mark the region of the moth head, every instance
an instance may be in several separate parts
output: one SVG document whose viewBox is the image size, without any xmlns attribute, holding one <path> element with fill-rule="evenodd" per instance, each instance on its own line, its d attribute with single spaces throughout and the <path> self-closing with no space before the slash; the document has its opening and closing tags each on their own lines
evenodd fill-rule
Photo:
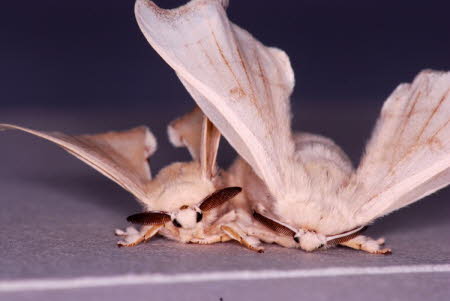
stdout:
<svg viewBox="0 0 450 301">
<path fill-rule="evenodd" d="M 192 206 L 188 205 L 183 205 L 178 209 L 172 212 L 156 211 L 149 211 L 132 215 L 127 218 L 129 222 L 137 224 L 148 225 L 164 224 L 171 222 L 175 227 L 185 229 L 193 229 L 200 223 L 203 221 L 203 215 L 224 204 L 243 190 L 239 187 L 227 187 L 216 191 L 205 198 L 197 205 Z"/>
<path fill-rule="evenodd" d="M 171 214 L 172 219 L 172 223 L 175 227 L 180 228 L 187 229 L 191 229 L 195 228 L 197 224 L 201 222 L 203 218 L 203 213 L 198 206 L 193 206 L 183 205 L 176 211 Z"/>
<path fill-rule="evenodd" d="M 186 205 L 180 207 L 180 209 L 173 213 L 173 225 L 179 228 L 190 229 L 194 228 L 198 223 L 202 222 L 203 218 L 203 214 L 206 214 L 210 211 L 222 205 L 233 198 L 235 196 L 243 190 L 239 187 L 227 187 L 216 191 L 205 198 L 196 206 L 191 207 Z"/>
</svg>

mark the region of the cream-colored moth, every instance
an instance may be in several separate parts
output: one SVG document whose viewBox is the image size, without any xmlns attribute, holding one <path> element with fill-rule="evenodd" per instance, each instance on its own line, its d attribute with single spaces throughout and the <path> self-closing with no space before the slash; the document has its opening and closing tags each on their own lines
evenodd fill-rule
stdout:
<svg viewBox="0 0 450 301">
<path fill-rule="evenodd" d="M 12 129 L 24 131 L 55 143 L 73 155 L 86 163 L 128 191 L 143 205 L 144 211 L 127 217 L 129 222 L 142 225 L 141 230 L 129 226 L 125 231 L 116 230 L 115 234 L 123 238 L 118 242 L 118 246 L 134 246 L 150 239 L 158 233 L 170 239 L 186 243 L 210 244 L 235 239 L 248 248 L 255 251 L 263 251 L 257 242 L 245 237 L 237 220 L 237 216 L 228 203 L 241 191 L 240 187 L 224 186 L 226 173 L 219 170 L 216 165 L 216 158 L 221 134 L 197 107 L 195 110 L 172 122 L 168 128 L 170 141 L 177 147 L 187 147 L 193 159 L 193 162 L 175 162 L 164 168 L 152 179 L 148 159 L 157 149 L 156 139 L 147 127 L 143 126 L 126 131 L 91 135 L 72 136 L 56 132 L 44 132 L 7 124 L 0 124 L 0 130 Z"/>
<path fill-rule="evenodd" d="M 194 0 L 176 9 L 164 10 L 147 0 L 137 0 L 135 8 L 136 16 L 141 29 L 150 44 L 175 71 L 203 111 L 235 149 L 243 159 L 237 161 L 232 168 L 232 183 L 243 187 L 244 191 L 240 196 L 255 219 L 268 228 L 269 232 L 262 232 L 250 226 L 245 229 L 246 233 L 267 242 L 275 242 L 281 245 L 311 251 L 339 244 L 377 254 L 388 254 L 390 250 L 382 247 L 384 239 L 375 240 L 360 234 L 361 230 L 376 219 L 414 202 L 450 184 L 450 73 L 422 71 L 412 84 L 401 84 L 385 102 L 380 117 L 358 168 L 354 169 L 346 154 L 330 139 L 307 133 L 292 133 L 290 121 L 291 117 L 289 98 L 294 86 L 294 76 L 287 55 L 279 49 L 264 46 L 246 31 L 229 21 L 222 2 L 218 0 Z"/>
</svg>

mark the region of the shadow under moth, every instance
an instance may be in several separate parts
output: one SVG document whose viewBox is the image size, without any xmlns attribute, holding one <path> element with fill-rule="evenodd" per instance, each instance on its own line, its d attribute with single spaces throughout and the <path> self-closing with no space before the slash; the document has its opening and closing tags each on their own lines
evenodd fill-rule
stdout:
<svg viewBox="0 0 450 301">
<path fill-rule="evenodd" d="M 164 10 L 147 0 L 137 0 L 135 7 L 136 18 L 141 30 L 150 44 L 174 70 L 199 107 L 171 123 L 168 130 L 170 140 L 174 146 L 187 148 L 192 157 L 192 162 L 175 162 L 162 170 L 152 179 L 148 159 L 156 151 L 156 140 L 148 128 L 140 127 L 121 132 L 75 136 L 37 131 L 14 125 L 0 124 L 0 129 L 16 129 L 41 137 L 57 144 L 130 192 L 143 205 L 143 211 L 129 216 L 127 220 L 141 228 L 130 227 L 114 232 L 121 237 L 118 246 L 134 246 L 150 239 L 157 234 L 185 243 L 208 244 L 233 240 L 254 251 L 263 252 L 262 242 L 310 251 L 341 245 L 376 254 L 388 254 L 391 250 L 383 247 L 384 239 L 376 240 L 361 234 L 364 228 L 378 218 L 410 204 L 450 184 L 450 73 L 423 70 L 411 84 L 401 84 L 386 101 L 359 166 L 355 169 L 342 149 L 329 139 L 318 135 L 292 131 L 289 99 L 294 87 L 294 74 L 287 55 L 280 49 L 264 46 L 248 32 L 229 21 L 226 12 L 227 0 L 193 0 L 176 9 Z M 221 170 L 215 165 L 221 134 L 225 137 L 240 156 L 227 171 Z"/>
</svg>

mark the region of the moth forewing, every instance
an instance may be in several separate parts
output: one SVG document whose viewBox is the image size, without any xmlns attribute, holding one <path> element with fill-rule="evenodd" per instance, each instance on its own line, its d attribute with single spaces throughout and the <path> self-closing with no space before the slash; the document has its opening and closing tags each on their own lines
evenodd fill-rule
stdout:
<svg viewBox="0 0 450 301">
<path fill-rule="evenodd" d="M 287 189 L 295 189 L 293 178 L 304 178 L 302 168 L 290 168 L 288 173 L 280 174 L 278 166 L 290 166 L 293 158 L 294 144 L 291 138 L 289 99 L 294 83 L 294 78 L 289 59 L 283 51 L 264 46 L 247 32 L 229 21 L 221 2 L 216 0 L 204 1 L 191 1 L 178 9 L 166 10 L 157 7 L 152 1 L 138 0 L 135 6 L 136 19 L 147 40 L 175 71 L 202 110 L 246 161 L 250 163 L 260 177 L 264 179 L 272 193 L 276 194 Z"/>
<path fill-rule="evenodd" d="M 143 202 L 146 198 L 146 182 L 150 181 L 151 175 L 147 159 L 153 154 L 157 147 L 155 138 L 148 128 L 144 126 L 138 127 L 127 131 L 117 132 L 111 132 L 95 135 L 85 135 L 73 136 L 57 132 L 45 132 L 8 124 L 0 124 L 0 130 L 5 130 L 10 129 L 23 131 L 50 141 L 58 145 L 70 153 L 86 163 L 130 192 L 139 200 Z"/>
</svg>

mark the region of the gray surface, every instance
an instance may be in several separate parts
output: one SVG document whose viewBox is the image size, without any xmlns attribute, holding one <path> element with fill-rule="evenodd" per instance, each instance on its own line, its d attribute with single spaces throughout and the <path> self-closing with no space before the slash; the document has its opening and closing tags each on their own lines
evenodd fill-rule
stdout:
<svg viewBox="0 0 450 301">
<path fill-rule="evenodd" d="M 377 256 L 340 248 L 310 254 L 268 245 L 264 254 L 250 252 L 233 243 L 208 246 L 185 245 L 158 238 L 135 248 L 117 248 L 112 229 L 126 226 L 125 216 L 140 209 L 129 194 L 79 161 L 51 144 L 25 134 L 14 132 L 0 133 L 0 202 L 1 206 L 0 217 L 0 280 L 63 278 L 86 276 L 120 275 L 130 273 L 161 273 L 168 274 L 190 272 L 277 269 L 282 270 L 358 266 L 382 266 L 450 263 L 450 222 L 448 218 L 450 190 L 446 189 L 420 202 L 376 222 L 366 233 L 374 237 L 385 236 L 394 253 L 390 256 Z M 0 299 L 11 300 L 94 300 L 101 298 L 116 300 L 132 297 L 136 300 L 218 300 L 222 297 L 226 300 L 272 300 L 279 297 L 288 300 L 300 298 L 322 300 L 337 296 L 350 300 L 400 299 L 419 300 L 426 299 L 442 300 L 450 297 L 450 273 L 435 274 L 425 274 L 343 277 L 239 282 L 235 281 L 169 285 L 124 286 L 112 288 L 85 289 L 45 292 L 11 293 L 0 295 Z M 160 148 L 154 158 L 154 167 L 159 168 L 172 160 L 189 158 L 183 150 L 174 150 L 168 146 L 164 128 L 168 121 L 181 112 L 153 112 L 145 107 L 132 110 L 93 110 L 89 112 L 57 111 L 45 111 L 33 109 L 2 111 L 0 117 L 1 122 L 11 122 L 46 130 L 63 130 L 70 133 L 100 132 L 110 129 L 122 129 L 143 123 L 150 125 L 160 142 Z M 304 108 L 295 123 L 295 127 L 315 131 L 335 138 L 354 159 L 358 158 L 377 113 L 377 108 L 360 108 L 352 106 L 351 110 L 329 107 L 325 113 L 319 108 Z M 219 155 L 225 165 L 233 155 L 227 147 Z"/>
<path fill-rule="evenodd" d="M 175 285 L 143 286 L 121 287 L 104 289 L 88 289 L 78 290 L 12 294 L 4 295 L 10 300 L 63 300 L 67 301 L 92 300 L 124 300 L 130 298 L 134 300 L 165 300 L 169 301 L 190 300 L 204 300 L 219 301 L 221 297 L 223 301 L 246 300 L 268 301 L 277 300 L 405 300 L 407 295 L 409 301 L 438 300 L 447 300 L 450 293 L 449 275 L 442 275 L 423 274 L 419 275 L 406 275 L 376 276 L 312 279 L 259 281 L 247 282 L 235 282 Z"/>
</svg>

